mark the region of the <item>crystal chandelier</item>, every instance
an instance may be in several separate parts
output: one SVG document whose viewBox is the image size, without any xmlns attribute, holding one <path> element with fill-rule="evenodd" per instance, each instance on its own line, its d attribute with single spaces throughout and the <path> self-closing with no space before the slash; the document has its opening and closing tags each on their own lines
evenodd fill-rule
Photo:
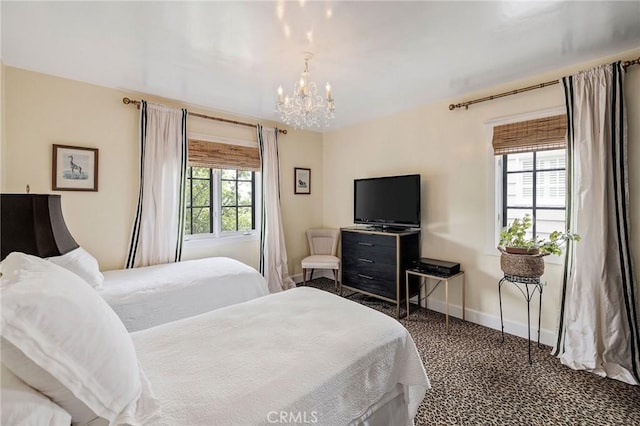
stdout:
<svg viewBox="0 0 640 426">
<path fill-rule="evenodd" d="M 335 108 L 333 99 L 331 95 L 331 88 L 329 83 L 326 84 L 326 90 L 324 98 L 318 94 L 316 83 L 310 80 L 310 74 L 308 66 L 308 62 L 314 55 L 309 52 L 305 52 L 304 57 L 305 67 L 300 79 L 296 84 L 292 95 L 284 95 L 281 85 L 278 89 L 278 99 L 276 103 L 276 110 L 280 115 L 281 119 L 285 124 L 294 126 L 296 128 L 314 127 L 328 126 L 331 119 L 335 117 L 334 112 Z"/>
</svg>

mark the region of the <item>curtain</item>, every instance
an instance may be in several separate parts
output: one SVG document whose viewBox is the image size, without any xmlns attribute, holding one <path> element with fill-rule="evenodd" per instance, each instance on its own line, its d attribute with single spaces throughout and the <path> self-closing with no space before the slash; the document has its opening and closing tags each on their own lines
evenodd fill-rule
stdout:
<svg viewBox="0 0 640 426">
<path fill-rule="evenodd" d="M 257 128 L 262 174 L 262 212 L 260 250 L 260 272 L 266 279 L 270 292 L 277 292 L 295 287 L 295 282 L 289 277 L 287 258 L 281 214 L 280 203 L 279 176 L 279 164 L 277 140 L 277 129 L 266 129 L 258 124 Z"/>
<path fill-rule="evenodd" d="M 568 118 L 567 175 L 567 227 L 582 237 L 582 241 L 573 245 L 567 252 L 563 284 L 561 313 L 558 339 L 553 353 L 567 366 L 636 385 L 640 383 L 640 357 L 636 291 L 629 240 L 629 204 L 626 113 L 623 92 L 624 72 L 619 62 L 563 78 Z"/>
<path fill-rule="evenodd" d="M 184 197 L 187 157 L 187 131 L 186 126 L 187 110 L 171 108 L 142 101 L 140 111 L 140 181 L 138 202 L 126 264 L 126 268 L 138 267 L 179 261 L 181 257 L 184 225 Z"/>
</svg>

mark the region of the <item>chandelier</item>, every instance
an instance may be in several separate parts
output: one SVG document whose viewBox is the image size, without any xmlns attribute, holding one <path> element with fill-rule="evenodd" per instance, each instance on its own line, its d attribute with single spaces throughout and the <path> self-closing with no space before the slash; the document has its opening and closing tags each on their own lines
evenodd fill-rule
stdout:
<svg viewBox="0 0 640 426">
<path fill-rule="evenodd" d="M 281 84 L 278 89 L 278 99 L 276 103 L 276 110 L 280 115 L 281 119 L 285 124 L 294 126 L 296 128 L 314 127 L 328 126 L 331 119 L 335 117 L 334 112 L 335 108 L 333 99 L 331 95 L 331 88 L 328 82 L 325 87 L 325 97 L 319 96 L 315 81 L 310 81 L 310 75 L 308 62 L 314 55 L 309 52 L 305 52 L 304 57 L 305 66 L 300 78 L 299 82 L 295 84 L 294 90 L 292 95 L 284 95 Z"/>
</svg>

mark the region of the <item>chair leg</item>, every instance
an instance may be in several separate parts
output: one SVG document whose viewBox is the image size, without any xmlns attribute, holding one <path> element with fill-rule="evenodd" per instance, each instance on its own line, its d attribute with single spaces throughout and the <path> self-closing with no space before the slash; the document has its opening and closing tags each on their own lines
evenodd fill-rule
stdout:
<svg viewBox="0 0 640 426">
<path fill-rule="evenodd" d="M 338 285 L 337 274 L 337 270 L 334 269 L 333 272 L 334 278 L 335 288 L 336 294 L 338 291 Z"/>
<path fill-rule="evenodd" d="M 313 274 L 314 270 L 312 267 L 310 274 L 310 279 L 308 280 L 312 281 L 313 279 Z"/>
<path fill-rule="evenodd" d="M 304 268 L 302 269 L 303 275 L 303 286 L 306 286 L 306 269 Z"/>
</svg>

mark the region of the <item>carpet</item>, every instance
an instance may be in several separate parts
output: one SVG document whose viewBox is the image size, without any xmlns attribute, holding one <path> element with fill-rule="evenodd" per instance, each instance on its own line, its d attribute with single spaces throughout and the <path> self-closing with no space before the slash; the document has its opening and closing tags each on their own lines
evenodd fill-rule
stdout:
<svg viewBox="0 0 640 426">
<path fill-rule="evenodd" d="M 575 371 L 561 364 L 558 359 L 550 354 L 552 348 L 545 346 L 541 349 L 532 343 L 532 365 L 528 364 L 526 339 L 506 334 L 502 344 L 500 331 L 450 317 L 450 334 L 446 333 L 444 314 L 422 308 L 415 308 L 409 317 L 400 320 L 413 337 L 432 385 L 419 408 L 415 421 L 415 425 L 636 425 L 640 425 L 640 388 L 582 371 Z M 395 318 L 395 305 L 359 294 L 347 295 L 351 299 Z M 333 280 L 318 277 L 307 285 L 335 293 Z"/>
</svg>

